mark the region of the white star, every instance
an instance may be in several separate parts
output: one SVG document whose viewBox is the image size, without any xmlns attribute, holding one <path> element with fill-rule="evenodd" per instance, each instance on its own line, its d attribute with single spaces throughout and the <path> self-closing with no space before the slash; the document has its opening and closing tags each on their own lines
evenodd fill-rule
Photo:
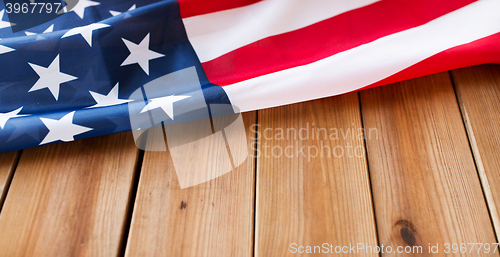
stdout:
<svg viewBox="0 0 500 257">
<path fill-rule="evenodd" d="M 32 67 L 32 69 L 36 72 L 40 78 L 37 81 L 29 91 L 30 92 L 46 88 L 48 88 L 56 100 L 58 100 L 60 87 L 60 84 L 77 79 L 79 78 L 60 72 L 59 61 L 59 56 L 58 54 L 51 64 L 47 68 L 37 65 L 31 63 L 27 63 Z"/>
<path fill-rule="evenodd" d="M 78 27 L 71 29 L 62 36 L 62 38 L 64 38 L 79 34 L 84 38 L 91 48 L 92 46 L 92 33 L 95 29 L 96 30 L 103 28 L 108 27 L 111 25 L 100 23 L 93 23 L 95 24 L 85 25 L 87 26 Z"/>
<path fill-rule="evenodd" d="M 64 142 L 74 141 L 74 136 L 93 130 L 94 129 L 74 124 L 73 123 L 73 119 L 75 112 L 72 112 L 57 120 L 45 118 L 39 118 L 45 125 L 49 129 L 49 133 L 48 133 L 40 144 L 41 145 L 53 142 L 60 140 Z"/>
<path fill-rule="evenodd" d="M 119 83 L 117 83 L 114 87 L 107 95 L 103 95 L 95 92 L 89 91 L 92 96 L 96 102 L 97 104 L 94 105 L 87 108 L 93 108 L 109 106 L 118 105 L 129 102 L 133 101 L 131 100 L 126 100 L 120 99 L 118 98 L 119 88 Z"/>
<path fill-rule="evenodd" d="M 82 20 L 84 16 L 84 14 L 85 8 L 93 6 L 100 5 L 100 3 L 89 0 L 79 0 L 76 6 L 73 7 L 70 11 L 70 12 L 72 11 L 76 13 Z M 65 11 L 66 13 L 66 9 L 64 9 Z"/>
<path fill-rule="evenodd" d="M 48 33 L 53 32 L 53 30 L 54 24 L 53 24 L 50 26 L 44 31 L 41 33 Z M 36 35 L 38 33 L 36 33 L 25 31 L 25 34 L 28 36 L 32 35 Z"/>
<path fill-rule="evenodd" d="M 47 28 L 43 33 L 48 33 L 53 32 L 54 24 L 53 24 Z"/>
<path fill-rule="evenodd" d="M 148 33 L 144 39 L 138 44 L 136 44 L 123 38 L 122 39 L 125 44 L 130 52 L 130 54 L 121 65 L 122 66 L 138 63 L 148 76 L 149 74 L 149 60 L 159 58 L 165 55 L 149 50 L 150 34 Z"/>
<path fill-rule="evenodd" d="M 15 49 L 11 48 L 1 45 L 0 46 L 0 54 L 2 54 L 10 52 L 15 51 Z"/>
<path fill-rule="evenodd" d="M 141 113 L 142 113 L 153 110 L 154 109 L 159 108 L 163 109 L 166 114 L 173 120 L 174 120 L 174 116 L 173 105 L 175 102 L 191 97 L 189 96 L 179 95 L 181 96 L 169 95 L 171 96 L 162 97 L 151 99 L 151 102 L 146 105 L 142 110 Z"/>
<path fill-rule="evenodd" d="M 109 13 L 110 11 L 110 13 L 113 17 L 118 15 L 122 13 L 122 12 L 110 10 Z"/>
<path fill-rule="evenodd" d="M 18 113 L 24 108 L 22 107 L 19 108 L 13 111 L 6 113 L 0 113 L 0 128 L 3 129 L 6 123 L 9 119 L 26 116 L 29 116 L 27 115 L 18 115 Z"/>
<path fill-rule="evenodd" d="M 3 21 L 3 17 L 4 15 L 5 9 L 1 11 L 0 12 L 0 29 L 7 28 L 5 27 L 10 27 L 11 25 L 11 23 L 9 22 Z"/>
<path fill-rule="evenodd" d="M 45 31 L 42 32 L 42 34 L 53 32 L 54 24 L 52 24 L 52 25 L 48 27 Z M 38 33 L 36 33 L 25 31 L 25 34 L 28 36 L 35 35 Z M 36 38 L 36 41 L 41 40 L 46 38 L 40 35 L 39 34 Z"/>
<path fill-rule="evenodd" d="M 110 11 L 110 13 L 113 17 L 121 14 L 122 12 L 110 10 L 109 13 Z M 130 8 L 127 10 L 130 11 L 136 9 L 136 4 L 135 4 Z M 132 17 L 130 15 L 130 14 L 127 13 L 124 18 Z"/>
</svg>

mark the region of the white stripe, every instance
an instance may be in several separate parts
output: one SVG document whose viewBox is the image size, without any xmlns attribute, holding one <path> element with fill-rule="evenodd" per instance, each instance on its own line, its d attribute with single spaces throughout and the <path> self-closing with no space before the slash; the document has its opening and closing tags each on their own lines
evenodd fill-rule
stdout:
<svg viewBox="0 0 500 257">
<path fill-rule="evenodd" d="M 209 61 L 243 46 L 271 36 L 299 29 L 351 10 L 371 4 L 380 0 L 264 0 L 251 5 L 233 9 L 202 15 L 190 17 L 183 20 L 189 40 L 193 46 L 201 62 Z"/>
<path fill-rule="evenodd" d="M 434 20 L 424 25 L 384 37 L 369 43 L 340 53 L 307 65 L 296 67 L 247 80 L 223 87 L 229 97 L 231 102 L 242 111 L 247 111 L 283 105 L 331 96 L 353 91 L 384 79 L 425 59 L 450 48 L 471 42 L 491 35 L 500 32 L 500 0 L 480 0 Z"/>
</svg>

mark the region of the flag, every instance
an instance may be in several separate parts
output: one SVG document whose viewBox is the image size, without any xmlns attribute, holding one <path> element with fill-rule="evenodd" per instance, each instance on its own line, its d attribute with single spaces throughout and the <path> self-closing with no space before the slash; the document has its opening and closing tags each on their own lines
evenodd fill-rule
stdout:
<svg viewBox="0 0 500 257">
<path fill-rule="evenodd" d="M 23 31 L 12 30 L 8 15 L 14 11 L 0 0 L 0 152 L 132 130 L 135 116 L 155 111 L 164 113 L 164 121 L 179 122 L 197 117 L 175 116 L 190 106 L 234 105 L 242 112 L 283 105 L 336 95 L 462 67 L 486 63 L 500 63 L 500 0 L 407 0 L 211 0 L 79 0 L 76 6 L 54 19 Z M 187 77 L 171 75 L 192 74 Z"/>
</svg>

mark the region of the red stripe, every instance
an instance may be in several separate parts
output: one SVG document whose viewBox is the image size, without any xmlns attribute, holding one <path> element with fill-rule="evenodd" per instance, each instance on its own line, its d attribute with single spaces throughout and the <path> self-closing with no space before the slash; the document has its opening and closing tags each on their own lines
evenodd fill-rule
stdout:
<svg viewBox="0 0 500 257">
<path fill-rule="evenodd" d="M 230 9 L 244 6 L 252 4 L 262 0 L 200 0 L 178 0 L 180 6 L 181 16 L 183 18 L 215 12 Z"/>
<path fill-rule="evenodd" d="M 363 88 L 359 89 L 360 90 L 366 89 L 388 84 L 428 75 L 455 69 L 487 63 L 496 63 L 500 64 L 500 33 L 498 33 L 487 37 L 483 38 L 470 43 L 452 48 L 437 54 L 383 80 Z"/>
<path fill-rule="evenodd" d="M 263 39 L 202 64 L 210 81 L 215 84 L 224 86 L 266 74 L 314 62 L 338 53 L 373 41 L 379 38 L 424 24 L 441 16 L 474 2 L 476 0 L 422 0 L 416 1 L 385 0 L 342 14 L 298 30 Z"/>
</svg>

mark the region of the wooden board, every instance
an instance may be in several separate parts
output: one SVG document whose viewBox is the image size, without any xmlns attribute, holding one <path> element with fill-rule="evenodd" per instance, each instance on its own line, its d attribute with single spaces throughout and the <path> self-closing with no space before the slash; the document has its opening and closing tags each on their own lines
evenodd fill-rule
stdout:
<svg viewBox="0 0 500 257">
<path fill-rule="evenodd" d="M 452 71 L 452 75 L 467 131 L 485 194 L 496 231 L 497 235 L 500 235 L 500 221 L 499 217 L 500 207 L 500 65 L 489 64 L 481 66 L 473 67 Z"/>
<path fill-rule="evenodd" d="M 252 256 L 253 238 L 255 171 L 254 153 L 251 146 L 254 142 L 250 126 L 256 123 L 256 112 L 243 113 L 247 135 L 250 155 L 244 163 L 234 170 L 222 176 L 208 182 L 191 187 L 181 189 L 169 151 L 163 152 L 155 152 L 149 151 L 145 153 L 126 251 L 126 256 L 191 256 L 195 257 L 208 256 Z M 211 160 L 199 159 L 193 158 L 191 162 L 200 164 Z"/>
<path fill-rule="evenodd" d="M 428 251 L 428 246 L 439 244 L 440 253 L 432 256 L 449 256 L 444 251 L 444 243 L 496 243 L 485 201 L 456 98 L 448 73 L 447 72 L 360 92 L 362 111 L 365 128 L 377 128 L 381 137 L 377 140 L 367 140 L 368 156 L 380 244 L 392 246 L 394 251 L 400 246 L 423 246 L 423 251 Z M 487 255 L 477 253 L 473 256 Z"/>
<path fill-rule="evenodd" d="M 311 251 L 325 250 L 313 247 L 327 243 L 336 246 L 347 246 L 358 243 L 377 245 L 376 231 L 363 138 L 358 136 L 362 127 L 358 97 L 358 92 L 331 98 L 267 109 L 259 111 L 259 148 L 257 172 L 256 235 L 255 256 L 295 256 L 308 249 L 299 246 L 312 246 Z M 379 254 L 369 254 L 364 256 L 376 256 Z M 355 149 L 349 153 L 349 148 Z"/>
<path fill-rule="evenodd" d="M 2 206 L 10 184 L 11 179 L 16 165 L 19 157 L 20 151 L 12 151 L 14 152 L 0 153 L 0 211 Z"/>
<path fill-rule="evenodd" d="M 117 256 L 126 219 L 128 202 L 130 197 L 134 173 L 139 151 L 135 146 L 130 132 L 106 136 L 76 141 L 69 143 L 61 143 L 24 150 L 13 178 L 0 218 L 0 242 L 1 256 Z"/>
</svg>

